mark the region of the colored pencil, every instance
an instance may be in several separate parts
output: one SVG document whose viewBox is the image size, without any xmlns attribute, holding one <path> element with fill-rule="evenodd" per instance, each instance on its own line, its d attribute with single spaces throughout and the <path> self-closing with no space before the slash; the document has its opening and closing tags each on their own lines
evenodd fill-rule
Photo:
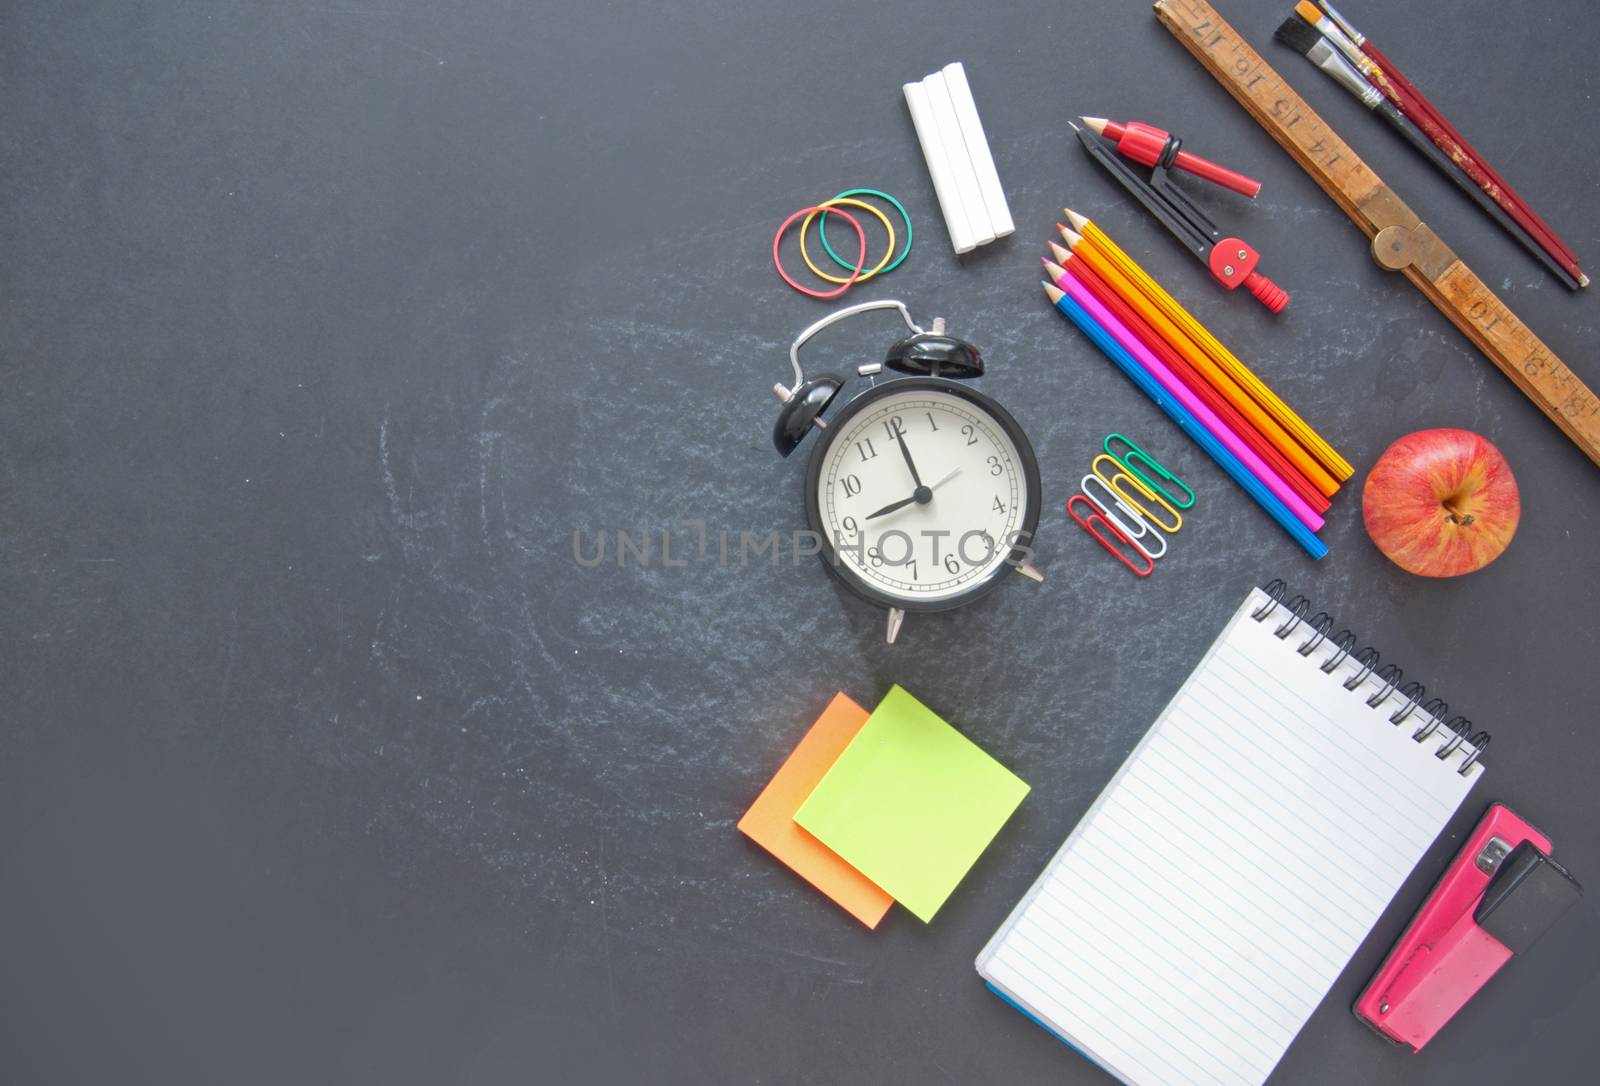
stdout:
<svg viewBox="0 0 1600 1086">
<path fill-rule="evenodd" d="M 1088 336 L 1097 347 L 1232 478 L 1315 560 L 1327 554 L 1327 546 L 1256 478 L 1233 453 L 1210 433 L 1173 397 L 1167 394 L 1105 327 L 1101 326 L 1085 304 L 1069 290 L 1043 282 L 1047 295 L 1057 310 Z M 1086 291 L 1082 296 L 1091 306 L 1099 306 Z M 1066 283 L 1078 290 L 1084 289 L 1068 276 Z"/>
<path fill-rule="evenodd" d="M 1353 467 L 1276 395 L 1092 221 L 1070 209 L 1064 209 L 1070 223 L 1082 240 L 1096 246 L 1153 302 L 1226 372 L 1250 393 L 1251 397 L 1276 420 L 1340 482 L 1354 474 Z"/>
<path fill-rule="evenodd" d="M 1199 377 L 1226 400 L 1248 423 L 1248 428 L 1259 435 L 1285 460 L 1293 465 L 1295 475 L 1304 480 L 1306 489 L 1322 497 L 1334 495 L 1340 484 L 1230 376 L 1182 329 L 1175 324 L 1096 245 L 1082 244 L 1077 247 L 1079 258 L 1145 319 L 1167 343 L 1184 355 Z M 1071 246 L 1080 237 L 1058 224 L 1062 236 Z"/>
<path fill-rule="evenodd" d="M 1158 358 L 1140 342 L 1133 332 L 1093 295 L 1083 283 L 1046 261 L 1050 274 L 1056 276 L 1056 285 L 1075 297 L 1152 378 L 1214 437 L 1300 521 L 1314 532 L 1323 526 L 1324 519 L 1289 488 L 1277 474 Z"/>
<path fill-rule="evenodd" d="M 1111 284 L 1084 261 L 1053 241 L 1050 246 L 1056 262 L 1047 266 L 1055 276 L 1057 267 L 1076 277 L 1153 353 L 1238 437 L 1257 454 L 1276 475 L 1318 514 L 1326 513 L 1332 503 L 1304 478 L 1261 433 L 1250 426 L 1249 422 L 1194 369 L 1190 361 L 1160 334 Z"/>
</svg>

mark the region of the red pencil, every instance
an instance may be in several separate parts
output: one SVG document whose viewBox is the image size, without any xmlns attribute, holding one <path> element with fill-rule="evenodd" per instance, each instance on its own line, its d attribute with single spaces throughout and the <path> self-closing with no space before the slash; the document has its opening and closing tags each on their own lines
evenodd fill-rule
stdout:
<svg viewBox="0 0 1600 1086">
<path fill-rule="evenodd" d="M 1086 127 L 1113 142 L 1120 154 L 1144 165 L 1154 167 L 1158 161 L 1169 135 L 1166 131 L 1140 122 L 1118 122 L 1096 117 L 1080 117 Z M 1188 151 L 1179 150 L 1173 161 L 1173 166 L 1253 199 L 1260 191 L 1261 183 Z"/>
</svg>

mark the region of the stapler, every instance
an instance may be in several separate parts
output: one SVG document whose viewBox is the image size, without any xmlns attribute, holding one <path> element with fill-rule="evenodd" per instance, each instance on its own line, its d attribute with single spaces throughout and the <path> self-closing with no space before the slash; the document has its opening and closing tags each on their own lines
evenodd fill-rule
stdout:
<svg viewBox="0 0 1600 1086">
<path fill-rule="evenodd" d="M 1581 897 L 1582 887 L 1550 855 L 1552 842 L 1542 833 L 1502 804 L 1492 804 L 1354 1005 L 1355 1016 L 1393 1043 L 1419 1052 L 1512 956 L 1523 954 Z"/>
</svg>

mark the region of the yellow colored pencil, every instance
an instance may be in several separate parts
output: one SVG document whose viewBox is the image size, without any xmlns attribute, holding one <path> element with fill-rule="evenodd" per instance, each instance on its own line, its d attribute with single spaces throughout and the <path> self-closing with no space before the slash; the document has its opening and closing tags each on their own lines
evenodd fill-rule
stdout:
<svg viewBox="0 0 1600 1086">
<path fill-rule="evenodd" d="M 1119 296 L 1222 397 L 1236 410 L 1246 424 L 1255 429 L 1303 478 L 1307 486 L 1330 498 L 1339 490 L 1339 483 L 1186 333 L 1137 287 L 1104 250 L 1063 226 L 1061 233 L 1072 255 L 1080 259 Z"/>
<path fill-rule="evenodd" d="M 1092 221 L 1070 209 L 1064 209 L 1073 230 L 1101 251 L 1113 263 L 1211 358 L 1227 373 L 1307 451 L 1338 481 L 1347 480 L 1354 472 L 1353 467 L 1276 395 Z M 1281 452 L 1292 459 L 1294 450 L 1285 447 Z"/>
</svg>

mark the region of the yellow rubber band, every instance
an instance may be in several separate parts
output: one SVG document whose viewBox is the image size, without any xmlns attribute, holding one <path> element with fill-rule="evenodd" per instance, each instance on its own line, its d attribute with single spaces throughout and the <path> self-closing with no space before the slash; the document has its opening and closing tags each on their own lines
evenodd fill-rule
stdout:
<svg viewBox="0 0 1600 1086">
<path fill-rule="evenodd" d="M 894 229 L 888 217 L 877 207 L 859 200 L 848 198 L 838 198 L 819 203 L 803 222 L 800 233 L 800 246 L 803 259 L 808 268 L 821 279 L 838 284 L 847 283 L 846 279 L 834 276 L 820 270 L 812 260 L 806 247 L 807 232 L 812 222 L 823 208 L 842 205 L 848 205 L 868 211 L 879 219 L 888 234 L 888 246 L 885 255 L 873 269 L 864 272 L 855 279 L 856 283 L 864 282 L 879 273 L 891 259 L 895 251 L 896 237 Z"/>
</svg>

